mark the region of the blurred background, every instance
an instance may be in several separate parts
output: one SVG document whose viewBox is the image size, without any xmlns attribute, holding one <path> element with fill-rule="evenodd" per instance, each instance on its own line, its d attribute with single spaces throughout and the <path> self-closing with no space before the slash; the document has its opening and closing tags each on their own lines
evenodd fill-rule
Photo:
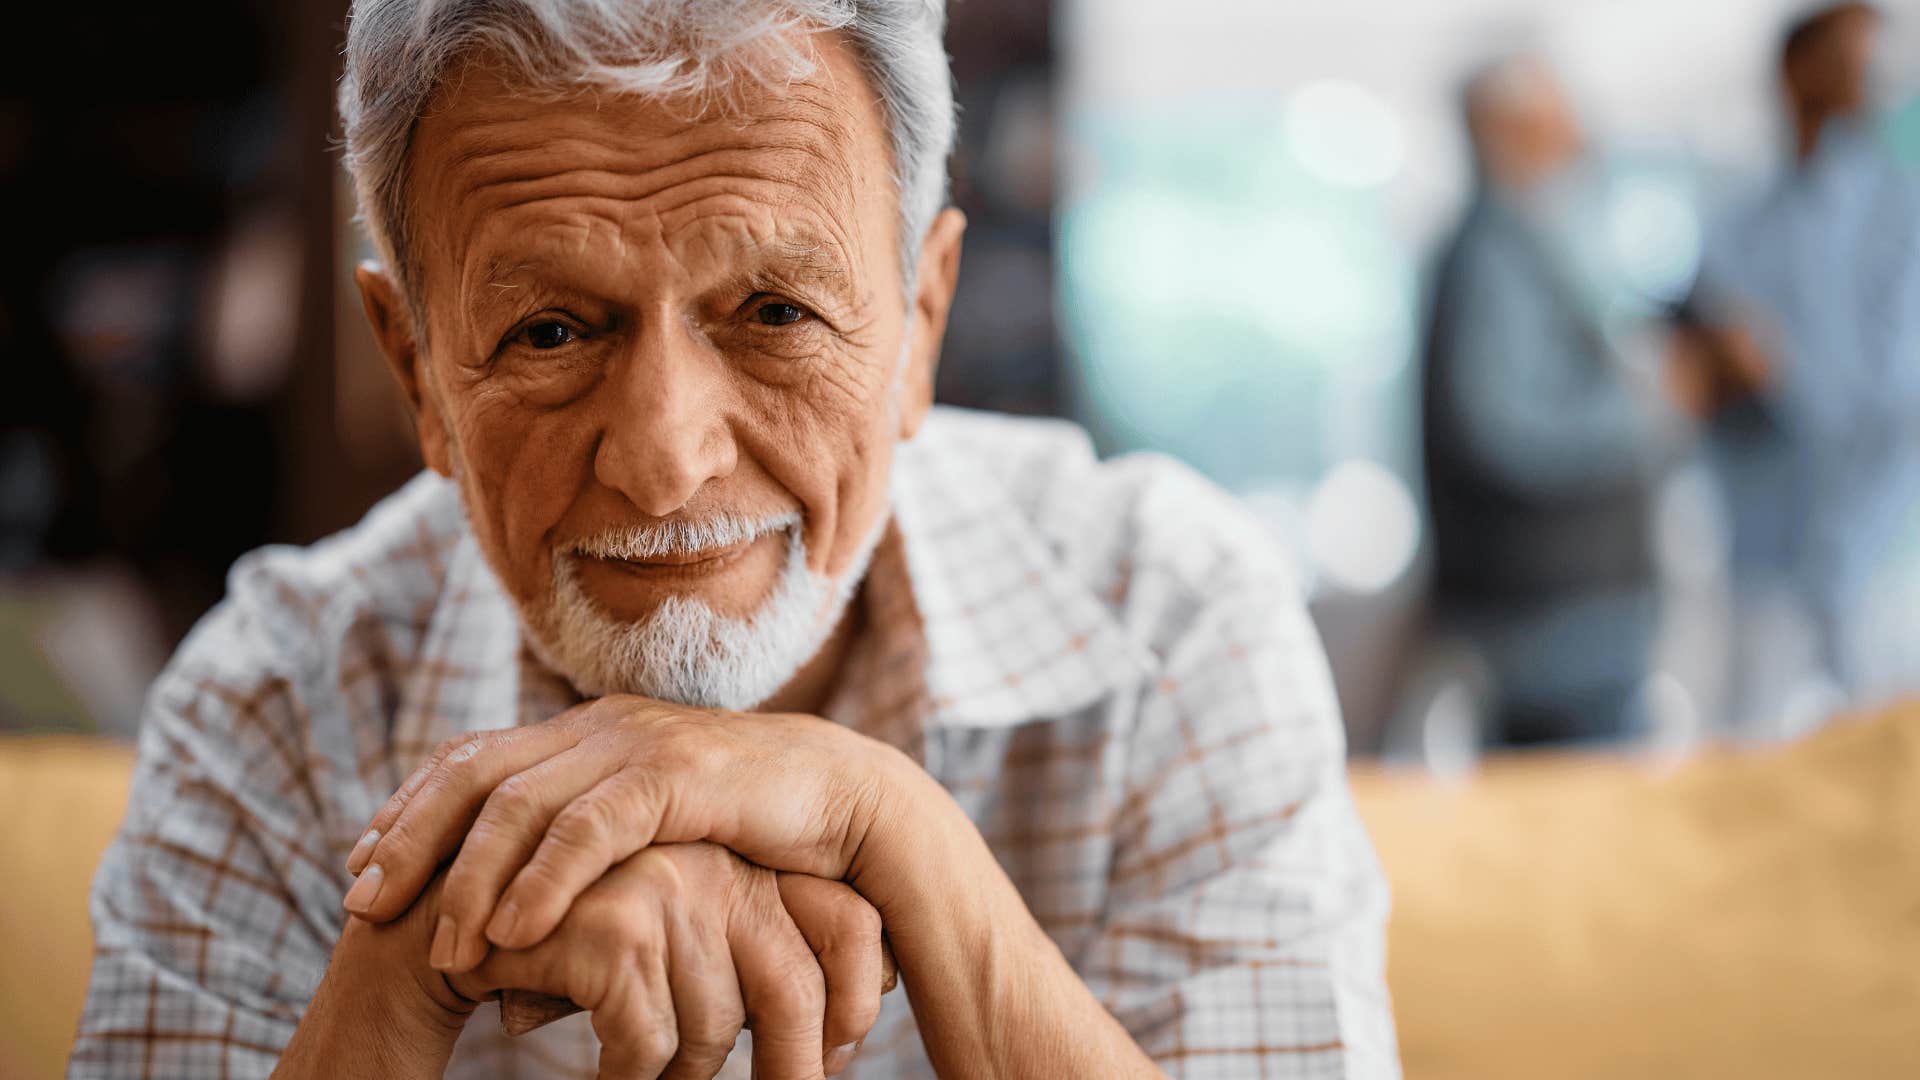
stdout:
<svg viewBox="0 0 1920 1080">
<path fill-rule="evenodd" d="M 1820 7 L 1781 0 L 1352 0 L 1334 5 L 1242 0 L 952 0 L 950 43 L 963 115 L 954 191 L 972 226 L 937 393 L 951 404 L 1075 418 L 1108 450 L 1175 454 L 1241 496 L 1295 556 L 1333 662 L 1364 803 L 1405 905 L 1420 872 L 1456 879 L 1462 863 L 1420 864 L 1396 823 L 1451 815 L 1503 858 L 1538 849 L 1484 835 L 1580 803 L 1618 824 L 1666 796 L 1617 801 L 1627 781 L 1545 803 L 1412 804 L 1367 778 L 1411 774 L 1484 791 L 1520 751 L 1561 761 L 1716 762 L 1724 747 L 1787 747 L 1920 689 L 1920 153 L 1920 9 L 1908 2 Z M 45 5 L 13 24 L 19 46 L 0 74 L 0 192 L 14 210 L 0 283 L 0 347 L 15 381 L 0 403 L 0 733 L 132 736 L 143 690 L 244 550 L 269 542 L 308 542 L 348 524 L 418 467 L 407 423 L 365 327 L 349 271 L 365 251 L 334 151 L 332 97 L 347 0 L 202 0 L 189 19 L 167 5 Z M 1760 828 L 1771 873 L 1791 876 L 1781 839 L 1820 815 L 1819 806 L 1770 795 L 1672 815 L 1726 850 Z M 1596 839 L 1582 816 L 1542 845 Z M 1881 1005 L 1920 1006 L 1911 973 Z M 1767 877 L 1740 879 L 1740 896 L 1775 895 Z"/>
<path fill-rule="evenodd" d="M 1826 105 L 1832 145 L 1803 156 L 1782 61 L 1783 36 L 1805 5 L 1747 0 L 1592 5 L 1558 0 L 1365 0 L 1314 11 L 1242 0 L 1030 2 L 955 0 L 950 39 L 964 120 L 954 188 L 973 225 L 938 393 L 949 403 L 1078 419 L 1112 452 L 1149 449 L 1179 456 L 1245 498 L 1296 557 L 1332 654 L 1356 752 L 1457 763 L 1486 745 L 1565 740 L 1779 739 L 1845 706 L 1890 699 L 1920 681 L 1920 532 L 1907 528 L 1904 477 L 1920 468 L 1902 409 L 1920 337 L 1911 205 L 1880 191 L 1920 160 L 1920 38 L 1903 6 L 1870 17 L 1870 48 L 1812 59 L 1859 83 L 1859 101 Z M 189 22 L 146 6 L 39 12 L 33 39 L 54 44 L 0 73 L 0 182 L 18 213 L 0 295 L 0 340 L 17 373 L 0 443 L 0 727 L 131 733 L 142 689 L 191 622 L 216 600 L 233 557 L 265 542 L 306 542 L 346 525 L 418 466 L 406 425 L 347 276 L 364 251 L 330 139 L 343 4 L 222 1 Z M 1832 196 L 1795 195 L 1814 174 L 1837 176 Z M 1823 38 L 1860 37 L 1843 14 Z"/>
</svg>

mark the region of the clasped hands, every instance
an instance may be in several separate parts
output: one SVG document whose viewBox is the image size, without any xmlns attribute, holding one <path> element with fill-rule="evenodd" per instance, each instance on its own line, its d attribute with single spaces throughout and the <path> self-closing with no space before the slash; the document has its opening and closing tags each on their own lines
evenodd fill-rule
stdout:
<svg viewBox="0 0 1920 1080">
<path fill-rule="evenodd" d="M 601 1076 L 707 1079 L 719 1069 L 743 1027 L 752 1030 L 754 1075 L 765 1080 L 820 1077 L 841 1071 L 875 1020 L 893 975 L 879 911 L 858 888 L 884 879 L 904 810 L 890 781 L 911 765 L 902 754 L 830 722 L 811 717 L 704 712 L 632 696 L 591 701 L 541 724 L 464 736 L 440 745 L 379 811 L 347 861 L 356 878 L 344 906 L 367 923 L 415 926 L 417 933 L 386 937 L 417 953 L 429 926 L 428 962 L 458 998 L 472 1002 L 515 991 L 570 1003 L 540 1017 L 508 1011 L 509 1030 L 530 1027 L 577 1007 L 588 1011 L 602 1045 Z"/>
</svg>

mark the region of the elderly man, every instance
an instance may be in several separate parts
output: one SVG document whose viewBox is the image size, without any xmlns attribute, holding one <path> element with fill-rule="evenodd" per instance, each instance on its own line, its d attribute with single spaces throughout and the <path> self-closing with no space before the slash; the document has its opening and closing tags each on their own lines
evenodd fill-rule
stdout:
<svg viewBox="0 0 1920 1080">
<path fill-rule="evenodd" d="M 1470 78 L 1462 101 L 1476 166 L 1476 193 L 1436 273 L 1423 393 L 1426 473 L 1436 552 L 1435 602 L 1441 620 L 1484 653 L 1496 684 L 1489 736 L 1506 743 L 1617 739 L 1640 729 L 1636 700 L 1647 674 L 1658 608 L 1650 520 L 1656 487 L 1697 417 L 1709 411 L 1713 369 L 1697 337 L 1635 315 L 1620 271 L 1595 248 L 1608 184 L 1559 79 L 1541 56 L 1523 55 L 1495 61 Z"/>
<path fill-rule="evenodd" d="M 938 0 L 495 0 L 360 0 L 350 21 L 342 109 L 360 206 L 383 260 L 358 274 L 367 312 L 415 415 L 428 471 L 329 542 L 250 556 L 153 692 L 129 817 L 96 883 L 99 958 L 72 1066 L 73 1076 L 409 1076 L 802 1077 L 1394 1076 L 1398 1068 L 1380 971 L 1383 888 L 1343 783 L 1342 739 L 1322 657 L 1289 574 L 1238 510 L 1181 469 L 1150 459 L 1100 465 L 1070 427 L 931 411 L 930 388 L 960 253 L 962 219 L 944 201 L 952 106 Z M 892 959 L 906 994 L 882 995 Z"/>
</svg>

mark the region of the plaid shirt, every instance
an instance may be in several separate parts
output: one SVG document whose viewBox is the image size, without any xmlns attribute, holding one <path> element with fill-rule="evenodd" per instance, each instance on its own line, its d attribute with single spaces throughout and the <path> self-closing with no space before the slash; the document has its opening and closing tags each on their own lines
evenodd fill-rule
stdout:
<svg viewBox="0 0 1920 1080">
<path fill-rule="evenodd" d="M 1171 462 L 1142 455 L 1100 464 L 1079 431 L 1063 424 L 941 411 L 900 451 L 893 479 L 894 519 L 861 592 L 868 629 L 855 644 L 828 716 L 906 749 L 946 786 L 981 830 L 1038 920 L 1095 992 L 1166 1072 L 1179 1077 L 1396 1077 L 1399 1067 L 1381 967 L 1385 887 L 1344 783 L 1342 732 L 1324 658 L 1295 584 L 1267 538 L 1230 500 Z M 541 721 L 574 702 L 572 691 L 523 650 L 514 608 L 483 561 L 450 484 L 423 474 L 346 532 L 307 549 L 265 549 L 235 566 L 228 599 L 199 624 L 150 695 L 129 813 L 94 883 L 97 953 L 71 1077 L 264 1076 L 295 1029 L 343 925 L 344 859 L 373 812 L 433 745 L 455 733 Z M 466 1026 L 448 1075 L 592 1077 L 597 1046 L 584 1014 L 510 1040 L 485 1008 Z M 891 994 L 850 1075 L 865 1078 L 931 1076 L 904 994 Z"/>
</svg>

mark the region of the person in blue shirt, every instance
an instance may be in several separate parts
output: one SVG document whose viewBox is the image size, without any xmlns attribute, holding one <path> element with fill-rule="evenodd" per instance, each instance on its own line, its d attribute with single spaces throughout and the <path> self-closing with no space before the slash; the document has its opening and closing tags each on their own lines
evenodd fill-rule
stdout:
<svg viewBox="0 0 1920 1080">
<path fill-rule="evenodd" d="M 1871 4 L 1849 2 L 1825 7 L 1797 20 L 1786 32 L 1779 59 L 1793 149 L 1792 161 L 1759 201 L 1725 221 L 1710 247 L 1700 289 L 1704 302 L 1739 311 L 1757 327 L 1771 357 L 1772 374 L 1761 389 L 1717 419 L 1710 446 L 1730 508 L 1735 609 L 1734 722 L 1750 731 L 1781 733 L 1798 722 L 1781 712 L 1807 685 L 1826 687 L 1829 698 L 1857 698 L 1888 690 L 1888 671 L 1870 671 L 1878 629 L 1867 613 L 1875 583 L 1896 556 L 1920 483 L 1920 191 L 1875 132 L 1869 78 L 1883 17 Z"/>
</svg>

